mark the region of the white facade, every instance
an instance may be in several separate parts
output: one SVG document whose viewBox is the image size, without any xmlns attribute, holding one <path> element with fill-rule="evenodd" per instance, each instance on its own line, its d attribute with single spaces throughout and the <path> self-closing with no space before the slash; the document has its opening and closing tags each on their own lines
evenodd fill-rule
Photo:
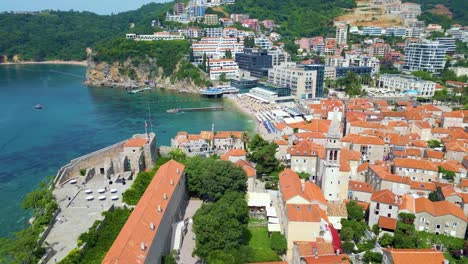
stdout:
<svg viewBox="0 0 468 264">
<path fill-rule="evenodd" d="M 266 37 L 256 37 L 254 40 L 256 46 L 261 47 L 259 48 L 267 50 L 271 49 L 273 45 L 270 40 Z"/>
<path fill-rule="evenodd" d="M 236 53 L 242 53 L 244 48 L 244 44 L 241 39 L 238 43 L 237 38 L 224 38 L 222 37 L 218 38 L 214 38 L 204 37 L 198 42 L 193 42 L 192 47 L 193 51 L 196 62 L 200 63 L 202 58 L 204 54 L 211 59 L 220 59 L 224 58 L 227 50 L 230 50 L 234 59 Z"/>
<path fill-rule="evenodd" d="M 422 80 L 413 76 L 408 76 L 396 74 L 385 74 L 380 76 L 378 82 L 378 87 L 387 88 L 403 91 L 410 90 L 416 90 L 419 92 L 419 96 L 426 97 L 431 97 L 434 95 L 435 87 L 436 83 L 431 81 Z"/>
<path fill-rule="evenodd" d="M 441 72 L 445 65 L 446 45 L 435 42 L 431 43 L 413 43 L 408 45 L 405 49 L 405 61 L 404 70 L 412 72 L 421 70 L 430 72 L 435 73 Z"/>
<path fill-rule="evenodd" d="M 210 79 L 213 80 L 219 80 L 220 76 L 224 73 L 225 77 L 229 79 L 230 78 L 238 78 L 239 76 L 239 69 L 237 64 L 234 60 L 230 59 L 222 59 L 218 60 L 211 60 L 209 61 L 210 73 Z"/>
<path fill-rule="evenodd" d="M 291 88 L 291 95 L 297 99 L 307 99 L 316 97 L 317 79 L 317 71 L 308 71 L 303 68 L 296 67 L 295 63 L 283 63 L 282 65 L 273 67 L 272 69 L 269 69 L 268 77 L 268 81 L 272 84 Z"/>
<path fill-rule="evenodd" d="M 337 44 L 346 44 L 347 42 L 347 35 L 348 27 L 346 23 L 341 22 L 336 24 L 336 36 Z"/>
<path fill-rule="evenodd" d="M 181 40 L 185 39 L 185 35 L 184 37 L 181 33 L 176 34 L 172 34 L 168 32 L 157 32 L 152 35 L 143 35 L 131 34 L 126 34 L 126 38 L 129 39 L 133 39 L 139 41 L 139 40 L 146 41 L 168 40 Z"/>
</svg>

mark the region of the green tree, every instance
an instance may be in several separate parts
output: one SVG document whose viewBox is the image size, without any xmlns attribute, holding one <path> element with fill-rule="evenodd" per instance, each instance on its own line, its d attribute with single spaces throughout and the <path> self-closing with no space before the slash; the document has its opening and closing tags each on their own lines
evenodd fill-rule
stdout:
<svg viewBox="0 0 468 264">
<path fill-rule="evenodd" d="M 361 207 L 360 207 L 356 201 L 349 201 L 346 205 L 348 216 L 349 219 L 352 220 L 360 221 L 364 219 L 364 213 Z"/>
<path fill-rule="evenodd" d="M 350 241 L 346 241 L 342 243 L 342 248 L 345 253 L 349 254 L 353 252 L 354 248 L 354 246 L 355 246 L 353 242 Z"/>
<path fill-rule="evenodd" d="M 379 240 L 379 244 L 383 247 L 391 246 L 393 243 L 393 236 L 388 233 L 384 233 L 380 239 Z"/>
<path fill-rule="evenodd" d="M 350 227 L 345 227 L 347 228 L 342 228 L 340 233 L 342 240 L 347 241 L 351 241 L 353 239 L 354 235 L 353 229 Z"/>
<path fill-rule="evenodd" d="M 405 213 L 403 212 L 398 215 L 399 220 L 406 224 L 413 224 L 415 219 L 415 215 L 411 213 Z"/>
<path fill-rule="evenodd" d="M 430 200 L 433 202 L 439 201 L 443 201 L 444 199 L 441 189 L 441 187 L 437 187 L 436 190 L 429 193 L 428 198 Z"/>
<path fill-rule="evenodd" d="M 248 158 L 256 164 L 255 168 L 258 174 L 269 174 L 277 170 L 279 165 L 279 161 L 275 157 L 276 150 L 278 146 L 277 144 L 272 142 L 262 147 L 256 148 L 251 148 L 251 153 L 248 154 Z"/>
<path fill-rule="evenodd" d="M 380 229 L 378 225 L 379 224 L 374 224 L 372 227 L 373 234 L 374 233 L 377 237 L 380 233 Z"/>
<path fill-rule="evenodd" d="M 196 235 L 196 244 L 194 254 L 203 259 L 207 259 L 211 252 L 218 250 L 224 251 L 239 250 L 246 242 L 245 234 L 247 234 L 248 211 L 248 207 L 244 197 L 245 192 L 228 192 L 220 199 L 214 203 L 206 203 L 195 213 L 194 218 L 193 228 Z"/>
<path fill-rule="evenodd" d="M 250 140 L 250 138 L 247 132 L 243 132 L 242 131 L 241 140 L 243 144 L 244 149 L 247 151 L 249 149 L 247 148 Z"/>
<path fill-rule="evenodd" d="M 181 162 L 185 161 L 187 159 L 187 155 L 181 149 L 177 148 L 175 148 L 169 152 L 169 155 L 170 159 L 177 160 L 175 161 Z"/>
<path fill-rule="evenodd" d="M 284 235 L 279 232 L 274 232 L 271 234 L 270 241 L 270 246 L 273 251 L 280 255 L 285 253 L 287 249 L 287 241 Z"/>
<path fill-rule="evenodd" d="M 223 82 L 227 82 L 228 81 L 226 77 L 226 73 L 221 73 L 219 77 L 219 81 Z"/>
<path fill-rule="evenodd" d="M 361 79 L 356 73 L 352 71 L 348 71 L 345 77 L 337 81 L 341 84 L 340 85 L 345 87 L 345 91 L 348 96 L 352 97 L 361 95 L 362 91 L 362 88 Z"/>
<path fill-rule="evenodd" d="M 364 253 L 363 260 L 366 263 L 378 263 L 378 264 L 382 263 L 382 261 L 383 255 L 379 253 L 375 252 L 368 251 Z"/>
<path fill-rule="evenodd" d="M 418 240 L 416 234 L 415 228 L 413 224 L 406 224 L 398 220 L 397 225 L 397 229 L 395 230 L 393 243 L 395 248 L 417 248 L 417 244 Z"/>
<path fill-rule="evenodd" d="M 246 192 L 246 182 L 247 180 L 246 175 L 242 168 L 228 161 L 209 159 L 204 159 L 200 157 L 194 157 L 189 159 L 186 165 L 187 183 L 190 195 L 209 201 L 215 201 L 220 199 L 227 191 Z"/>
<path fill-rule="evenodd" d="M 428 147 L 434 149 L 432 148 L 437 148 L 442 146 L 441 142 L 437 140 L 433 139 L 432 140 L 428 140 L 427 143 Z"/>
</svg>

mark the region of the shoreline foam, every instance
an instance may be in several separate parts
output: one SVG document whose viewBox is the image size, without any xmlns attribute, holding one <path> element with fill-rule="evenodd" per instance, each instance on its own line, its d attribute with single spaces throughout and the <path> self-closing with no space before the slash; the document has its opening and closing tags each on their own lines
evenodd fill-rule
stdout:
<svg viewBox="0 0 468 264">
<path fill-rule="evenodd" d="M 21 65 L 40 64 L 46 64 L 65 65 L 72 65 L 87 66 L 87 61 L 70 61 L 56 60 L 53 60 L 49 61 L 40 61 L 42 62 L 36 61 L 30 61 L 12 62 L 8 62 L 0 63 L 0 65 Z"/>
</svg>

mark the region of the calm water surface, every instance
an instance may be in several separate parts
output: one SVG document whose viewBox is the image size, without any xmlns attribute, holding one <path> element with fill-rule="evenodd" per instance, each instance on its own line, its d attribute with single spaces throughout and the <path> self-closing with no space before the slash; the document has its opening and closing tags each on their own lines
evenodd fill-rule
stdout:
<svg viewBox="0 0 468 264">
<path fill-rule="evenodd" d="M 85 74 L 85 67 L 66 65 L 31 65 L 11 66 L 1 65 L 0 70 L 0 229 L 0 236 L 6 236 L 26 225 L 28 214 L 20 208 L 21 201 L 25 194 L 35 188 L 39 182 L 49 175 L 55 175 L 59 168 L 73 158 L 125 139 L 136 133 L 144 133 L 144 122 L 148 119 L 148 107 L 150 108 L 152 125 L 158 139 L 158 145 L 169 145 L 171 139 L 180 129 L 195 134 L 201 130 L 211 130 L 211 124 L 215 123 L 215 130 L 252 130 L 253 124 L 248 117 L 238 112 L 229 104 L 220 100 L 206 99 L 195 96 L 157 90 L 131 95 L 120 89 L 100 88 L 89 88 L 82 85 Z M 196 107 L 224 105 L 225 110 L 216 112 L 199 112 L 172 114 L 165 113 L 167 109 L 178 107 Z M 45 107 L 41 111 L 33 108 L 37 104 L 41 104 Z"/>
</svg>

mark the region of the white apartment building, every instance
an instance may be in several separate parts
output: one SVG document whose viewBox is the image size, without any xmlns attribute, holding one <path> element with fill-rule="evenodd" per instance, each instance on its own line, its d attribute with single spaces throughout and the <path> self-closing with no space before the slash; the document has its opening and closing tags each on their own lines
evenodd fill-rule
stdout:
<svg viewBox="0 0 468 264">
<path fill-rule="evenodd" d="M 126 34 L 126 38 L 129 39 L 133 39 L 137 41 L 141 40 L 144 41 L 148 41 L 167 40 L 181 40 L 185 39 L 185 36 L 180 33 L 176 34 L 172 34 L 168 32 L 164 31 L 162 32 L 156 32 L 152 35 L 140 35 L 129 33 L 131 34 Z"/>
<path fill-rule="evenodd" d="M 286 52 L 284 50 L 278 49 L 273 49 L 268 51 L 268 55 L 271 55 L 272 57 L 272 66 L 278 66 L 285 62 L 288 62 L 290 59 L 290 55 Z"/>
<path fill-rule="evenodd" d="M 205 35 L 206 37 L 215 38 L 226 37 L 223 33 L 223 28 L 219 27 L 220 28 L 205 28 Z"/>
<path fill-rule="evenodd" d="M 236 53 L 243 53 L 244 45 L 243 40 L 237 41 L 237 38 L 222 38 L 224 37 L 215 38 L 204 37 L 200 41 L 192 43 L 192 47 L 195 59 L 195 63 L 201 63 L 203 55 L 206 54 L 207 57 L 211 59 L 224 59 L 227 49 L 231 51 L 234 59 Z"/>
<path fill-rule="evenodd" d="M 346 44 L 347 42 L 347 37 L 348 25 L 344 22 L 338 22 L 336 25 L 336 36 L 337 44 Z"/>
<path fill-rule="evenodd" d="M 209 61 L 210 73 L 210 79 L 213 80 L 219 80 L 220 76 L 224 73 L 224 74 L 227 79 L 232 78 L 238 78 L 239 76 L 239 68 L 236 62 L 232 59 L 219 59 L 217 60 L 211 60 Z"/>
<path fill-rule="evenodd" d="M 431 97 L 434 95 L 436 82 L 428 81 L 412 76 L 403 75 L 397 74 L 384 74 L 379 77 L 377 86 L 383 88 L 388 88 L 396 90 L 404 91 L 409 90 L 416 90 L 419 92 L 419 96 L 424 97 Z"/>
<path fill-rule="evenodd" d="M 254 40 L 256 46 L 260 47 L 261 49 L 268 50 L 272 48 L 273 44 L 267 37 L 256 37 Z"/>
<path fill-rule="evenodd" d="M 291 62 L 286 62 L 282 64 L 274 67 L 268 71 L 268 82 L 278 86 L 289 87 L 291 90 L 291 95 L 296 99 L 310 99 L 316 97 L 317 79 L 317 71 L 308 71 L 304 69 L 306 68 L 297 67 L 295 63 Z"/>
<path fill-rule="evenodd" d="M 442 72 L 446 62 L 445 57 L 447 49 L 445 45 L 437 42 L 429 42 L 427 43 L 412 43 L 408 45 L 405 49 L 405 64 L 403 67 L 404 70 L 409 72 L 422 70 L 434 73 Z"/>
</svg>

